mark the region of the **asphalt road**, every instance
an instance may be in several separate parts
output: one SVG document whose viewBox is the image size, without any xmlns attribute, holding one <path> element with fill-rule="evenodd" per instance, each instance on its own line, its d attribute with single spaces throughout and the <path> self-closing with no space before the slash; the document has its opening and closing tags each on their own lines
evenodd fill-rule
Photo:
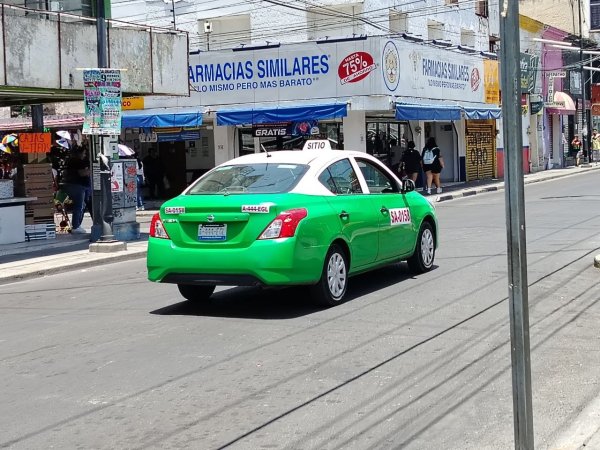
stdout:
<svg viewBox="0 0 600 450">
<path fill-rule="evenodd" d="M 220 288 L 209 305 L 184 303 L 173 286 L 146 282 L 143 259 L 0 286 L 0 446 L 18 449 L 64 448 L 325 449 L 514 449 L 509 325 L 504 191 L 440 203 L 437 209 L 443 233 L 434 271 L 413 278 L 403 263 L 352 279 L 348 303 L 324 311 L 311 306 L 303 289 L 261 290 L 250 288 Z M 597 174 L 592 173 L 526 186 L 527 237 L 535 444 L 540 450 L 565 437 L 566 430 L 581 419 L 580 412 L 600 395 L 599 272 L 592 265 L 594 256 L 600 252 L 600 196 Z"/>
</svg>

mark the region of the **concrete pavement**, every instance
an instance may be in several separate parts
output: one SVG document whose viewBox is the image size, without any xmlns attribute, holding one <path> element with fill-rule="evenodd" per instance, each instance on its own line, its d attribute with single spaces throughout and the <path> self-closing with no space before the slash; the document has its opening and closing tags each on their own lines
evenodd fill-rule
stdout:
<svg viewBox="0 0 600 450">
<path fill-rule="evenodd" d="M 147 225 L 157 206 L 148 204 L 149 210 L 138 212 L 138 221 L 142 223 L 142 239 L 134 242 L 127 242 L 127 250 L 111 253 L 94 253 L 89 251 L 89 242 L 86 236 L 66 234 L 58 235 L 56 239 L 44 241 L 36 241 L 7 245 L 0 245 L 0 285 L 36 277 L 62 272 L 93 267 L 97 265 L 145 257 L 147 249 Z M 558 437 L 556 441 L 546 448 L 552 450 L 579 450 L 595 448 L 600 450 L 600 431 L 599 427 L 600 407 L 600 400 L 595 400 L 573 422 L 571 427 Z M 431 196 L 434 201 L 442 202 L 504 189 L 503 180 L 490 180 L 485 182 L 465 183 L 458 183 L 445 186 L 443 194 Z M 600 168 L 600 164 L 584 167 L 557 169 L 526 175 L 524 179 L 525 184 L 540 182 L 579 174 Z M 594 258 L 595 267 L 600 267 L 600 254 Z"/>
</svg>

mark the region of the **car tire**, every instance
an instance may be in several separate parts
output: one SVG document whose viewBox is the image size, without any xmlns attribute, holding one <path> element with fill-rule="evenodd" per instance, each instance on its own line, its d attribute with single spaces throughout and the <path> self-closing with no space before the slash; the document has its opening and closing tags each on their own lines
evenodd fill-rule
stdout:
<svg viewBox="0 0 600 450">
<path fill-rule="evenodd" d="M 342 303 L 347 290 L 348 278 L 348 259 L 342 248 L 338 244 L 333 244 L 330 248 L 325 259 L 320 279 L 318 283 L 311 287 L 311 295 L 313 299 L 318 305 L 330 307 Z"/>
<path fill-rule="evenodd" d="M 180 293 L 186 300 L 193 301 L 203 301 L 208 300 L 214 291 L 216 287 L 215 285 L 196 285 L 178 284 L 178 288 Z"/>
<path fill-rule="evenodd" d="M 407 261 L 409 268 L 413 273 L 423 273 L 432 270 L 435 254 L 435 236 L 431 224 L 427 222 L 423 222 L 420 229 L 414 253 Z"/>
</svg>

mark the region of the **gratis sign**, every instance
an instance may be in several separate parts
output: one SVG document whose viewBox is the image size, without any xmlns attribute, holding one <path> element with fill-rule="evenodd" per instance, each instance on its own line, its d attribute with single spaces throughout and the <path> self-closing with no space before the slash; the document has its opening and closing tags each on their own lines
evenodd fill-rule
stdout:
<svg viewBox="0 0 600 450">
<path fill-rule="evenodd" d="M 121 87 L 121 72 L 117 69 L 85 69 L 83 72 L 84 84 L 84 103 L 85 111 L 84 115 L 83 134 L 98 135 L 119 135 L 121 132 L 121 112 L 122 108 Z"/>
</svg>

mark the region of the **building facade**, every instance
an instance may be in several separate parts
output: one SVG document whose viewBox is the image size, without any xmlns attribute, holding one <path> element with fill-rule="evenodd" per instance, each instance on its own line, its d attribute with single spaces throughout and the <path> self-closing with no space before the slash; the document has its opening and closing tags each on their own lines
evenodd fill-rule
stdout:
<svg viewBox="0 0 600 450">
<path fill-rule="evenodd" d="M 418 148 L 422 148 L 427 138 L 435 137 L 447 163 L 442 179 L 448 182 L 497 176 L 496 133 L 499 110 L 497 61 L 493 52 L 497 34 L 489 24 L 498 18 L 497 11 L 488 9 L 488 2 L 431 1 L 401 5 L 397 1 L 366 1 L 360 2 L 330 1 L 313 8 L 302 2 L 286 2 L 283 7 L 260 1 L 250 6 L 232 2 L 215 2 L 215 7 L 194 12 L 192 4 L 175 3 L 175 15 L 162 5 L 139 3 L 113 7 L 113 15 L 129 21 L 140 19 L 164 26 L 173 21 L 178 28 L 187 26 L 191 36 L 189 69 L 190 97 L 164 99 L 144 98 L 145 111 L 124 113 L 124 138 L 143 152 L 156 147 L 168 165 L 179 160 L 178 176 L 185 172 L 186 182 L 217 164 L 247 152 L 298 146 L 307 130 L 330 139 L 336 147 L 372 152 L 391 166 L 396 166 L 408 141 L 415 141 Z M 142 128 L 146 116 L 159 118 L 172 113 L 182 116 L 197 113 L 202 114 L 202 125 L 194 130 L 194 124 L 174 121 L 171 127 Z M 295 126 L 304 122 L 303 133 Z"/>
</svg>

